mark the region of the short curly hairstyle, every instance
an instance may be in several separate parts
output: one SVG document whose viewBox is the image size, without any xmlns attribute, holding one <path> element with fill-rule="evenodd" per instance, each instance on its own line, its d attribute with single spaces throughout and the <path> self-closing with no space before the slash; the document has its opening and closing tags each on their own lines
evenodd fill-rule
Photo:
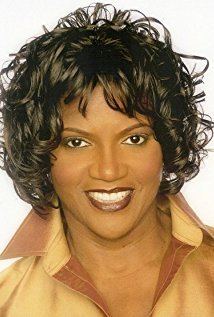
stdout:
<svg viewBox="0 0 214 317">
<path fill-rule="evenodd" d="M 170 33 L 162 23 L 155 18 L 147 17 L 139 10 L 118 10 L 110 4 L 95 3 L 84 8 L 80 8 L 60 20 L 51 32 L 44 27 L 44 33 L 25 44 L 1 71 L 1 83 L 0 88 L 2 129 L 0 158 L 3 164 L 1 168 L 12 178 L 15 189 L 20 198 L 31 204 L 41 216 L 47 206 L 56 207 L 52 202 L 55 192 L 50 176 L 52 151 L 60 144 L 63 124 L 59 100 L 63 100 L 67 104 L 76 97 L 80 97 L 78 108 L 82 115 L 86 116 L 87 101 L 96 84 L 102 85 L 106 102 L 113 109 L 134 118 L 139 113 L 148 117 L 155 132 L 155 138 L 161 144 L 164 164 L 163 174 L 158 193 L 176 194 L 184 183 L 198 174 L 201 160 L 206 156 L 208 150 L 204 148 L 213 136 L 214 123 L 209 116 L 204 114 L 200 103 L 204 100 L 205 92 L 196 93 L 196 86 L 202 82 L 202 76 L 208 67 L 208 60 L 203 57 L 184 55 L 173 51 Z M 201 59 L 206 61 L 206 66 L 200 73 L 190 72 L 184 63 L 183 58 Z M 140 15 L 138 19 L 133 18 L 133 14 Z M 119 100 L 124 107 L 120 107 Z M 162 33 L 157 29 L 161 28 Z"/>
</svg>

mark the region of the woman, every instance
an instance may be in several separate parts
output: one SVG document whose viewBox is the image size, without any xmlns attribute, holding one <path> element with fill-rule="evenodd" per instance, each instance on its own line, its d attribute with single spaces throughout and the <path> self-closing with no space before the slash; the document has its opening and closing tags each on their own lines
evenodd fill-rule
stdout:
<svg viewBox="0 0 214 317">
<path fill-rule="evenodd" d="M 4 168 L 13 181 L 18 195 L 33 206 L 32 210 L 2 254 L 0 258 L 23 257 L 0 274 L 0 316 L 97 316 L 134 317 L 155 316 L 212 317 L 214 312 L 213 297 L 213 228 L 204 225 L 188 205 L 180 191 L 185 182 L 197 175 L 202 157 L 206 154 L 205 147 L 209 141 L 209 133 L 213 131 L 213 121 L 204 118 L 204 114 L 198 110 L 197 104 L 205 94 L 195 94 L 195 86 L 200 83 L 200 77 L 206 70 L 198 74 L 190 74 L 181 57 L 186 57 L 173 51 L 169 31 L 164 27 L 164 37 L 162 41 L 153 22 L 161 22 L 140 14 L 140 19 L 132 20 L 132 11 L 122 11 L 110 6 L 98 3 L 93 6 L 79 9 L 59 21 L 56 27 L 22 47 L 8 67 L 2 70 L 2 75 L 13 74 L 8 85 L 2 85 L 4 133 L 2 143 Z M 203 143 L 200 137 L 203 132 L 205 136 Z M 107 11 L 113 8 L 112 14 Z"/>
</svg>

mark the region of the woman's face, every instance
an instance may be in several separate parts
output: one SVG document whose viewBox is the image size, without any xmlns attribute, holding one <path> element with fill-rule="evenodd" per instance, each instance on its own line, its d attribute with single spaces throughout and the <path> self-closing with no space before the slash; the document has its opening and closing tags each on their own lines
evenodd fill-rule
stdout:
<svg viewBox="0 0 214 317">
<path fill-rule="evenodd" d="M 64 125 L 65 129 L 62 134 L 62 142 L 53 152 L 57 159 L 52 161 L 53 165 L 51 171 L 52 180 L 56 192 L 61 202 L 66 218 L 75 220 L 83 229 L 106 239 L 116 239 L 125 235 L 137 226 L 149 209 L 154 205 L 162 175 L 162 153 L 160 145 L 153 137 L 153 131 L 150 127 L 142 125 L 134 128 L 140 122 L 149 125 L 149 121 L 143 115 L 138 118 L 129 118 L 125 115 L 110 108 L 105 101 L 101 86 L 96 86 L 89 100 L 85 119 L 78 110 L 78 99 L 67 105 L 61 104 Z M 99 205 L 95 206 L 87 196 L 86 191 L 101 190 L 110 190 L 119 187 L 119 191 L 131 192 L 130 201 L 125 207 L 121 207 L 120 203 L 114 203 L 109 206 L 109 202 L 104 201 Z M 112 199 L 124 201 L 121 196 L 105 196 L 92 193 L 93 199 Z"/>
</svg>

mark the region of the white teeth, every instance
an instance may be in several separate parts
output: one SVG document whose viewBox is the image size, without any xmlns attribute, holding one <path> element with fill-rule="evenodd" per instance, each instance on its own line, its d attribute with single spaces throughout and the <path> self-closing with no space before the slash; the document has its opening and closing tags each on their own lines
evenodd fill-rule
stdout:
<svg viewBox="0 0 214 317">
<path fill-rule="evenodd" d="M 96 201 L 105 202 L 118 202 L 122 200 L 125 197 L 131 192 L 129 189 L 128 191 L 124 191 L 116 193 L 107 194 L 107 193 L 94 192 L 90 192 L 88 193 L 92 198 L 98 200 Z"/>
</svg>

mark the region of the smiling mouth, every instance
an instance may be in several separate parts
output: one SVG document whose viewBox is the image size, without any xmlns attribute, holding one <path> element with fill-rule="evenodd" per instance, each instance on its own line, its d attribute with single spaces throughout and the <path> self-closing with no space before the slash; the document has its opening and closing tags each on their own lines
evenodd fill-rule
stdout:
<svg viewBox="0 0 214 317">
<path fill-rule="evenodd" d="M 105 199 L 101 199 L 101 197 L 99 197 L 89 192 L 86 192 L 86 195 L 92 205 L 100 210 L 108 212 L 115 212 L 123 209 L 128 206 L 131 200 L 133 192 L 133 190 L 128 190 L 122 194 L 124 197 L 121 196 L 111 200 L 105 196 Z"/>
</svg>

